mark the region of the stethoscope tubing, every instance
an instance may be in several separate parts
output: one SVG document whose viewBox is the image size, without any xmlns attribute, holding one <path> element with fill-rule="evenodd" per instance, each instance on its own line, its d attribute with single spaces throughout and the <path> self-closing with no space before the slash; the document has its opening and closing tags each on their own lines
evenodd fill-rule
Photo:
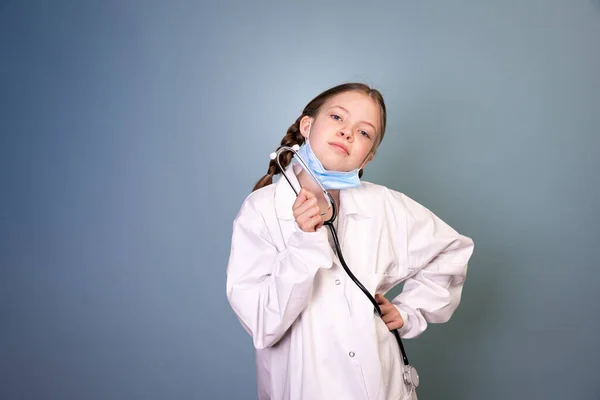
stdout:
<svg viewBox="0 0 600 400">
<path fill-rule="evenodd" d="M 276 152 L 271 154 L 271 159 L 275 160 L 283 176 L 288 182 L 290 186 L 297 196 L 298 192 L 293 185 L 285 173 L 284 169 L 281 165 L 279 159 L 280 154 L 285 151 L 292 151 L 304 170 L 309 173 L 312 178 L 319 186 L 323 192 L 330 208 L 332 208 L 332 216 L 324 223 L 331 231 L 334 242 L 336 254 L 341 264 L 345 271 L 351 279 L 367 297 L 374 307 L 377 316 L 382 318 L 382 313 L 378 303 L 375 299 L 359 280 L 354 275 L 347 265 L 343 257 L 337 233 L 333 223 L 337 216 L 337 206 L 332 196 L 324 187 L 297 152 L 299 148 L 298 144 L 291 147 L 287 146 L 281 146 Z M 391 330 L 398 343 L 403 361 L 404 365 L 410 366 L 398 329 Z"/>
</svg>

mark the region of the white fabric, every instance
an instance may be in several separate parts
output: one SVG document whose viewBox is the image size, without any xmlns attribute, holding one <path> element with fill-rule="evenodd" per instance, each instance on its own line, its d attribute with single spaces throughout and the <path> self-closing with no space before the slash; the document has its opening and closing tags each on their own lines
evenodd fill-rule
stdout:
<svg viewBox="0 0 600 400">
<path fill-rule="evenodd" d="M 415 393 L 408 393 L 402 379 L 403 365 L 396 340 L 383 321 L 374 314 L 372 304 L 347 275 L 336 258 L 328 240 L 328 227 L 323 227 L 313 233 L 302 232 L 296 224 L 291 210 L 296 195 L 283 177 L 278 182 L 253 192 L 245 200 L 234 222 L 230 257 L 227 269 L 227 296 L 244 329 L 251 335 L 256 351 L 258 399 L 297 400 L 341 399 L 350 400 L 393 400 L 417 397 Z M 469 260 L 475 247 L 471 239 L 459 234 L 430 211 L 405 195 L 382 186 L 362 181 L 360 188 L 340 190 L 339 237 L 344 258 L 355 275 L 373 296 L 377 292 L 384 294 L 398 283 L 405 282 L 403 291 L 393 301 L 406 322 L 400 332 L 402 338 L 415 338 L 431 323 L 447 322 L 459 303 Z M 298 180 L 289 167 L 286 176 L 299 188 Z"/>
</svg>

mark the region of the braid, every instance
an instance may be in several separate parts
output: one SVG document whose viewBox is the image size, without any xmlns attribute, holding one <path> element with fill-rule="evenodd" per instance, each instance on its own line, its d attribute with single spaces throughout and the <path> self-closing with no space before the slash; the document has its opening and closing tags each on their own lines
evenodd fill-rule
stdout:
<svg viewBox="0 0 600 400">
<path fill-rule="evenodd" d="M 300 121 L 304 115 L 303 113 L 288 129 L 286 135 L 282 138 L 279 149 L 284 146 L 292 147 L 294 144 L 302 145 L 305 140 L 301 133 L 299 128 L 300 124 Z M 273 176 L 274 176 L 280 173 L 279 167 L 277 164 L 276 160 L 270 160 L 267 172 L 260 180 L 259 178 L 252 191 L 262 188 L 273 183 Z M 281 167 L 282 166 L 284 170 L 291 162 L 293 157 L 293 153 L 289 151 L 282 154 L 280 158 Z"/>
</svg>

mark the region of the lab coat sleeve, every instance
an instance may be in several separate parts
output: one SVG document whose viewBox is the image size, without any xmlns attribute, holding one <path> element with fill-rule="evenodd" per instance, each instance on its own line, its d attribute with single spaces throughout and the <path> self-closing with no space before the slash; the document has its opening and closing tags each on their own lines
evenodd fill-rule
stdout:
<svg viewBox="0 0 600 400">
<path fill-rule="evenodd" d="M 405 281 L 403 291 L 391 301 L 398 309 L 404 321 L 404 325 L 399 332 L 402 338 L 414 338 L 423 333 L 429 323 L 443 323 L 448 321 L 458 306 L 460 301 L 469 261 L 474 249 L 474 244 L 471 238 L 461 235 L 430 211 L 405 195 L 396 193 L 395 196 L 401 207 L 394 207 L 399 212 L 403 212 L 403 222 L 399 228 L 399 234 L 406 238 L 398 245 L 405 246 L 398 254 L 404 254 L 410 273 L 409 278 Z"/>
<path fill-rule="evenodd" d="M 328 242 L 327 233 L 324 227 L 313 233 L 304 232 L 296 224 L 296 229 L 289 239 L 285 249 L 278 251 L 269 235 L 265 218 L 250 201 L 246 201 L 234 221 L 230 255 L 227 270 L 227 295 L 229 302 L 245 330 L 252 336 L 254 345 L 258 349 L 269 347 L 277 343 L 307 305 L 311 296 L 314 278 L 319 268 L 331 268 L 333 261 L 333 252 Z"/>
</svg>

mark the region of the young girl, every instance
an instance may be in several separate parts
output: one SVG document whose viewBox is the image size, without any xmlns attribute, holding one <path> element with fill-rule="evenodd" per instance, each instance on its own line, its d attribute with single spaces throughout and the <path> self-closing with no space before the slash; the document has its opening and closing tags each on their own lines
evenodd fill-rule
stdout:
<svg viewBox="0 0 600 400">
<path fill-rule="evenodd" d="M 258 181 L 253 191 L 245 200 L 234 222 L 230 257 L 227 269 L 227 296 L 244 329 L 252 336 L 256 352 L 258 399 L 313 400 L 390 400 L 416 398 L 415 392 L 406 386 L 402 377 L 406 368 L 391 330 L 398 329 L 402 338 L 415 338 L 431 323 L 447 322 L 459 304 L 468 264 L 474 248 L 473 240 L 458 233 L 423 206 L 401 193 L 376 184 L 360 181 L 363 169 L 372 159 L 383 138 L 386 124 L 386 108 L 380 92 L 357 82 L 332 87 L 311 101 L 281 141 L 282 146 L 301 145 L 299 153 L 335 200 L 339 210 L 336 226 L 343 256 L 353 274 L 376 299 L 382 311 L 381 318 L 374 313 L 373 305 L 343 269 L 332 245 L 330 231 L 322 224 L 330 218 L 331 211 L 319 187 L 294 159 L 292 152 L 281 153 L 281 160 L 286 176 L 299 192 L 297 196 L 286 179 L 271 180 L 280 171 L 274 159 L 270 162 L 267 174 Z M 402 281 L 404 290 L 390 302 L 383 295 Z"/>
</svg>

